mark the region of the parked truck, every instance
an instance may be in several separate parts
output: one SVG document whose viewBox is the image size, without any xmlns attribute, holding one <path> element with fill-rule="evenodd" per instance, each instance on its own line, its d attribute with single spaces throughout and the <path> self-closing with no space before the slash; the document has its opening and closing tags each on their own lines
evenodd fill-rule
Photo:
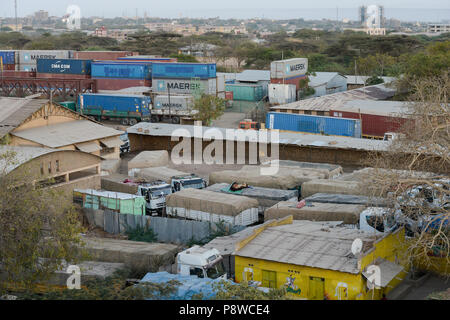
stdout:
<svg viewBox="0 0 450 320">
<path fill-rule="evenodd" d="M 217 249 L 207 249 L 196 245 L 177 254 L 176 265 L 177 274 L 186 275 L 195 275 L 200 278 L 219 279 L 227 280 L 227 274 L 223 262 L 223 258 Z"/>
<path fill-rule="evenodd" d="M 98 121 L 105 120 L 120 120 L 122 125 L 134 125 L 138 122 L 145 121 L 150 121 L 151 115 L 151 97 L 140 95 L 105 94 L 95 94 L 88 93 L 79 95 L 77 106 L 77 112 L 90 117 Z"/>
<path fill-rule="evenodd" d="M 172 193 L 172 189 L 170 185 L 162 181 L 156 181 L 148 183 L 142 183 L 138 185 L 138 190 L 137 194 L 145 197 L 146 201 L 146 207 L 147 211 L 151 214 L 161 214 L 164 212 L 166 205 L 166 196 Z"/>
<path fill-rule="evenodd" d="M 163 122 L 169 122 L 175 124 L 179 124 L 182 118 L 193 118 L 193 116 L 199 112 L 197 110 L 193 110 L 194 103 L 194 99 L 192 95 L 154 95 L 152 101 L 153 99 L 153 104 L 151 120 L 152 123 Z"/>
</svg>

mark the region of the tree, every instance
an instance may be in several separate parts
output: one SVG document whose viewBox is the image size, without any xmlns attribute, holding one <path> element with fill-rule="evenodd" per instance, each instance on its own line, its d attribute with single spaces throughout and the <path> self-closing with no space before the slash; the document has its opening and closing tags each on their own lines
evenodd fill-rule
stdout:
<svg viewBox="0 0 450 320">
<path fill-rule="evenodd" d="M 202 121 L 202 124 L 208 126 L 210 125 L 212 121 L 220 117 L 224 113 L 225 109 L 225 100 L 215 96 L 210 95 L 202 94 L 199 98 L 194 101 L 193 109 L 199 112 L 195 115 L 196 120 Z"/>
<path fill-rule="evenodd" d="M 8 173 L 7 169 L 18 165 L 15 152 L 8 151 L 0 154 L 0 260 L 1 270 L 5 277 L 4 281 L 0 281 L 0 292 L 4 290 L 8 283 L 18 287 L 30 289 L 37 283 L 47 280 L 55 270 L 61 268 L 63 260 L 72 263 L 83 257 L 82 244 L 80 234 L 83 230 L 76 211 L 74 210 L 71 199 L 62 193 L 52 189 L 35 188 L 30 182 L 34 180 L 30 164 L 25 164 Z"/>
<path fill-rule="evenodd" d="M 409 111 L 405 114 L 410 120 L 403 127 L 399 136 L 393 140 L 387 151 L 372 158 L 367 164 L 374 168 L 366 178 L 365 184 L 369 186 L 378 186 L 370 191 L 371 195 L 378 197 L 386 197 L 397 217 L 397 221 L 405 227 L 410 238 L 406 252 L 410 260 L 415 265 L 434 268 L 436 261 L 435 257 L 441 258 L 448 267 L 450 260 L 450 144 L 450 108 L 449 104 L 450 88 L 449 73 L 448 69 L 439 76 L 424 77 L 413 80 L 410 84 L 413 92 L 409 98 L 410 102 Z M 400 172 L 397 168 L 405 169 Z"/>
<path fill-rule="evenodd" d="M 284 288 L 278 289 L 271 289 L 267 292 L 263 292 L 255 287 L 251 286 L 246 282 L 236 284 L 230 282 L 222 281 L 213 285 L 214 290 L 216 294 L 215 300 L 284 300 L 293 299 L 293 297 L 288 295 Z"/>
</svg>

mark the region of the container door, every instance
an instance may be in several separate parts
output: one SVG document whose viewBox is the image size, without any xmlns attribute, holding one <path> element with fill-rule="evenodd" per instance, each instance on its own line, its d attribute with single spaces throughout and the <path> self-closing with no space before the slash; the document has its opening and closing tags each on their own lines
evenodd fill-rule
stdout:
<svg viewBox="0 0 450 320">
<path fill-rule="evenodd" d="M 323 300 L 324 298 L 324 278 L 310 277 L 309 284 L 309 292 L 308 299 L 313 300 Z"/>
</svg>

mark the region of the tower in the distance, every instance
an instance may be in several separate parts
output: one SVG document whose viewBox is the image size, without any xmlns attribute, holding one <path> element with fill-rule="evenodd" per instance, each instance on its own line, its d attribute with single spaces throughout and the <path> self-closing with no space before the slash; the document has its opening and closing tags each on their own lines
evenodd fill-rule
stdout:
<svg viewBox="0 0 450 320">
<path fill-rule="evenodd" d="M 365 25 L 367 18 L 367 7 L 363 5 L 358 8 L 358 15 L 360 23 L 362 26 Z"/>
</svg>

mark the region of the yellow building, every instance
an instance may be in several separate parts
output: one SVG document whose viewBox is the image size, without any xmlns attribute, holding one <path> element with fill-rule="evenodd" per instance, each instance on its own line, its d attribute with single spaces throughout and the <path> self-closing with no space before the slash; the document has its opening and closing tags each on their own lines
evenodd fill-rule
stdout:
<svg viewBox="0 0 450 320">
<path fill-rule="evenodd" d="M 237 282 L 248 281 L 255 281 L 260 287 L 273 288 L 286 288 L 288 292 L 300 298 L 319 300 L 327 299 L 332 300 L 347 300 L 380 299 L 400 283 L 406 276 L 408 267 L 402 254 L 405 248 L 405 240 L 404 229 L 400 229 L 391 234 L 379 236 L 342 225 L 338 222 L 330 222 L 294 221 L 289 217 L 268 223 L 255 230 L 253 234 L 236 245 L 235 260 L 235 276 Z M 352 245 L 356 239 L 360 239 L 362 244 L 361 253 L 354 255 L 352 251 Z"/>
</svg>

